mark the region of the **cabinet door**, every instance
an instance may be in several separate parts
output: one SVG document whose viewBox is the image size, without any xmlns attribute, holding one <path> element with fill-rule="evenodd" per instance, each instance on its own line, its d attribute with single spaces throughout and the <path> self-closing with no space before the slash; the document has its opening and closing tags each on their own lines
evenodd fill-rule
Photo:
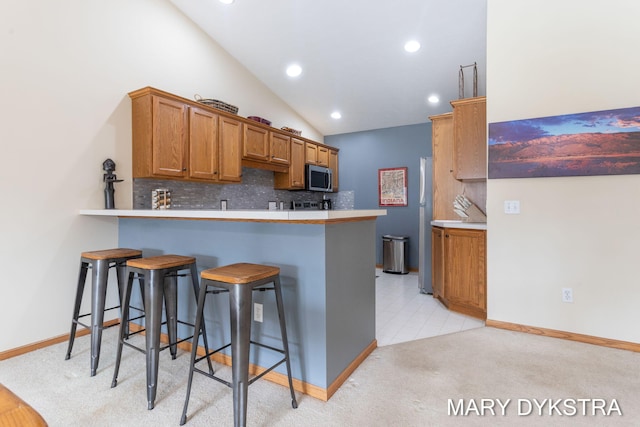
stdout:
<svg viewBox="0 0 640 427">
<path fill-rule="evenodd" d="M 339 170 L 338 155 L 338 151 L 334 150 L 329 150 L 329 166 L 332 170 L 333 174 L 332 184 L 333 192 L 339 192 Z"/>
<path fill-rule="evenodd" d="M 153 105 L 152 150 L 152 173 L 159 176 L 178 177 L 186 177 L 187 143 L 187 106 L 182 103 L 156 96 L 152 96 Z"/>
<path fill-rule="evenodd" d="M 290 161 L 290 152 L 291 138 L 290 136 L 274 132 L 270 132 L 270 162 L 280 164 L 289 165 Z"/>
<path fill-rule="evenodd" d="M 480 312 L 486 312 L 486 233 L 482 230 L 457 229 L 447 228 L 444 232 L 444 256 L 446 269 L 444 275 L 444 285 L 447 301 Z"/>
<path fill-rule="evenodd" d="M 245 124 L 244 127 L 243 152 L 242 157 L 250 160 L 269 161 L 269 131 L 265 129 L 255 126 L 249 124 Z"/>
<path fill-rule="evenodd" d="M 188 177 L 213 180 L 218 178 L 218 115 L 203 109 L 192 107 L 189 110 L 189 166 Z"/>
<path fill-rule="evenodd" d="M 241 150 L 243 134 L 242 131 L 242 122 L 228 117 L 219 116 L 219 152 L 220 160 L 219 175 L 218 180 L 228 182 L 240 182 L 242 173 L 241 160 Z"/>
<path fill-rule="evenodd" d="M 291 151 L 290 180 L 291 188 L 303 189 L 305 185 L 305 179 L 304 175 L 305 167 L 305 142 L 295 138 L 291 138 Z"/>
<path fill-rule="evenodd" d="M 444 273 L 445 269 L 444 262 L 444 256 L 443 252 L 444 250 L 443 243 L 444 229 L 437 227 L 432 227 L 432 273 L 432 280 L 433 296 L 435 297 L 446 298 L 444 291 Z"/>
<path fill-rule="evenodd" d="M 453 117 L 452 113 L 447 113 L 430 117 L 432 124 L 432 146 L 433 166 L 432 173 L 433 219 L 440 220 L 459 219 L 453 210 L 453 201 L 458 194 L 463 194 L 463 190 L 464 186 L 462 182 L 455 179 L 453 172 L 454 153 L 453 152 Z"/>
<path fill-rule="evenodd" d="M 453 108 L 454 138 L 454 153 L 455 157 L 454 170 L 455 178 L 461 180 L 475 180 L 486 179 L 487 175 L 486 169 L 487 165 L 486 102 L 486 97 L 480 97 L 451 101 Z"/>
<path fill-rule="evenodd" d="M 305 151 L 305 142 L 301 140 L 291 137 L 291 160 L 288 171 L 289 172 L 283 173 L 278 172 L 274 173 L 274 189 L 304 189 Z"/>
<path fill-rule="evenodd" d="M 329 152 L 328 148 L 320 146 L 318 146 L 317 149 L 317 165 L 323 166 L 325 167 L 329 167 Z"/>
<path fill-rule="evenodd" d="M 305 163 L 310 164 L 316 165 L 317 163 L 317 145 L 312 143 L 306 142 L 305 145 Z"/>
</svg>

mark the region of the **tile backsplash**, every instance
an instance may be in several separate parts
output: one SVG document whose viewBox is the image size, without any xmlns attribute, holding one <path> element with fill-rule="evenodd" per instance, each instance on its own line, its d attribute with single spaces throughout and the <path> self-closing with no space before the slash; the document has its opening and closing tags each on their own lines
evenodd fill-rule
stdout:
<svg viewBox="0 0 640 427">
<path fill-rule="evenodd" d="M 154 188 L 167 188 L 171 193 L 171 209 L 220 209 L 220 200 L 227 200 L 227 209 L 268 209 L 269 202 L 277 202 L 275 206 L 280 206 L 280 201 L 284 202 L 284 208 L 289 209 L 292 201 L 322 201 L 323 195 L 332 200 L 333 209 L 354 209 L 354 196 L 353 191 L 341 191 L 337 193 L 325 193 L 302 191 L 277 190 L 273 188 L 274 182 L 274 172 L 259 169 L 243 168 L 242 183 L 236 184 L 213 184 L 167 180 L 145 179 L 133 179 L 133 209 L 151 209 L 151 193 Z"/>
</svg>

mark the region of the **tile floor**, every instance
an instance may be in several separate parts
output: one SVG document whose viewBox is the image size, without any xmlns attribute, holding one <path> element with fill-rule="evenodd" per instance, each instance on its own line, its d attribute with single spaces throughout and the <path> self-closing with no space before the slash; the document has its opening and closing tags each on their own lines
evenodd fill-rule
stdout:
<svg viewBox="0 0 640 427">
<path fill-rule="evenodd" d="M 484 326 L 484 321 L 447 310 L 438 300 L 427 294 L 421 294 L 418 288 L 418 273 L 411 273 L 402 275 L 385 273 L 380 269 L 376 269 L 376 336 L 379 347 L 397 343 L 441 335 Z"/>
</svg>

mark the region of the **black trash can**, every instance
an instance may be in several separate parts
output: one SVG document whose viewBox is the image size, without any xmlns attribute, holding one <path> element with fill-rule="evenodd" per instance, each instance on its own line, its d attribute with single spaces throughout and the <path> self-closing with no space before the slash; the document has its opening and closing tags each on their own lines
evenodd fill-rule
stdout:
<svg viewBox="0 0 640 427">
<path fill-rule="evenodd" d="M 399 274 L 407 274 L 409 271 L 408 254 L 409 236 L 401 236 L 383 235 L 383 272 Z"/>
</svg>

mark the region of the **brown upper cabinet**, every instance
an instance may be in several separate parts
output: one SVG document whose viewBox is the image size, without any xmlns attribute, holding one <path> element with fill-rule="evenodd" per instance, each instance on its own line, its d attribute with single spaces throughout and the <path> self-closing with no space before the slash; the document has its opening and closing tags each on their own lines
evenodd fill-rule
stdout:
<svg viewBox="0 0 640 427">
<path fill-rule="evenodd" d="M 454 177 L 459 180 L 487 180 L 487 145 L 486 122 L 486 97 L 475 97 L 452 101 L 454 132 Z"/>
<path fill-rule="evenodd" d="M 297 190 L 305 188 L 305 178 L 304 174 L 305 170 L 305 142 L 295 137 L 291 137 L 291 155 L 291 159 L 288 171 L 283 173 L 274 172 L 274 188 L 279 189 Z"/>
<path fill-rule="evenodd" d="M 320 166 L 329 167 L 329 148 L 314 143 L 308 142 L 305 145 L 305 163 Z"/>
<path fill-rule="evenodd" d="M 183 177 L 187 175 L 188 124 L 186 105 L 154 95 L 145 97 L 141 102 L 135 104 L 133 115 L 140 113 L 149 120 L 135 120 L 136 125 L 133 129 L 134 133 L 134 141 L 142 142 L 143 147 L 134 147 L 134 156 L 139 151 L 135 149 L 144 149 L 144 161 L 135 163 L 145 169 L 144 175 L 149 175 L 175 177 Z M 150 152 L 146 148 L 154 148 Z"/>
<path fill-rule="evenodd" d="M 221 183 L 241 182 L 242 166 L 276 171 L 274 187 L 284 189 L 304 189 L 304 167 L 306 160 L 306 146 L 314 147 L 314 164 L 329 166 L 330 162 L 335 162 L 334 188 L 337 188 L 337 149 L 319 144 L 286 131 L 277 129 L 233 114 L 150 87 L 146 87 L 129 93 L 132 104 L 132 145 L 133 177 Z M 330 151 L 334 151 L 335 159 L 330 159 Z"/>
<path fill-rule="evenodd" d="M 309 155 L 316 156 L 316 163 L 311 163 L 317 165 L 317 154 L 321 148 L 322 152 L 326 152 L 327 161 L 323 166 L 332 168 L 333 174 L 333 192 L 337 192 L 339 183 L 338 172 L 338 149 L 333 148 L 305 141 L 292 135 L 291 140 L 291 162 L 288 170 L 284 173 L 276 173 L 274 183 L 275 189 L 286 189 L 293 190 L 305 188 L 305 164 L 311 164 Z"/>
<path fill-rule="evenodd" d="M 305 163 L 308 164 L 317 164 L 317 144 L 312 143 L 310 142 L 306 142 L 305 145 Z"/>
<path fill-rule="evenodd" d="M 270 132 L 270 161 L 273 163 L 277 163 L 285 165 L 290 165 L 291 136 L 271 131 Z"/>
<path fill-rule="evenodd" d="M 247 159 L 266 162 L 269 161 L 269 130 L 254 125 L 246 124 L 244 128 L 243 153 L 242 158 Z"/>
<path fill-rule="evenodd" d="M 239 120 L 224 116 L 220 116 L 218 125 L 219 133 L 219 171 L 218 180 L 224 182 L 240 182 L 242 174 L 241 159 L 242 133 L 243 124 Z"/>
<path fill-rule="evenodd" d="M 460 129 L 464 128 L 464 121 L 461 125 L 457 120 L 463 120 L 470 115 L 455 116 L 455 112 L 464 111 L 466 107 L 484 110 L 485 98 L 451 101 L 455 111 L 429 117 L 432 123 L 433 187 L 433 220 L 449 220 L 462 219 L 453 211 L 453 201 L 458 194 L 464 194 L 485 213 L 486 211 L 486 137 L 482 129 L 482 137 L 477 137 L 475 145 L 468 148 L 461 148 L 461 143 L 455 144 L 456 128 L 460 137 Z M 461 164 L 469 165 L 464 160 L 474 159 L 475 161 L 468 170 L 462 167 L 465 172 L 461 172 Z M 476 127 L 485 129 L 485 125 L 480 125 L 476 122 Z M 484 123 L 484 119 L 480 118 L 480 122 Z M 463 176 L 464 180 L 457 177 Z M 471 139 L 465 139 L 467 143 Z"/>
<path fill-rule="evenodd" d="M 290 163 L 291 137 L 287 134 L 271 130 L 266 125 L 250 124 L 246 123 L 244 127 L 244 136 L 242 162 L 244 166 L 272 170 L 278 172 L 286 172 Z"/>
<path fill-rule="evenodd" d="M 132 100 L 132 145 L 133 177 L 223 182 L 239 182 L 241 174 L 240 155 L 242 122 L 219 115 L 216 110 L 197 105 L 186 103 L 180 98 L 152 88 L 145 88 L 128 94 Z"/>
<path fill-rule="evenodd" d="M 429 117 L 432 123 L 432 150 L 433 166 L 432 171 L 433 177 L 432 181 L 433 219 L 439 220 L 454 219 L 459 219 L 453 209 L 453 201 L 457 194 L 463 194 L 464 184 L 455 178 L 453 174 L 454 169 L 453 138 L 453 114 L 451 112 Z"/>
<path fill-rule="evenodd" d="M 338 155 L 338 151 L 334 149 L 329 149 L 329 160 L 328 165 L 332 170 L 332 176 L 333 180 L 332 184 L 333 192 L 339 192 L 339 170 Z"/>
<path fill-rule="evenodd" d="M 190 141 L 189 150 L 189 162 L 188 175 L 193 178 L 212 179 L 217 179 L 218 167 L 218 115 L 206 110 L 199 108 L 189 107 L 189 137 Z"/>
<path fill-rule="evenodd" d="M 317 147 L 318 152 L 317 159 L 317 165 L 322 166 L 329 167 L 329 151 L 326 147 L 320 146 Z"/>
</svg>

